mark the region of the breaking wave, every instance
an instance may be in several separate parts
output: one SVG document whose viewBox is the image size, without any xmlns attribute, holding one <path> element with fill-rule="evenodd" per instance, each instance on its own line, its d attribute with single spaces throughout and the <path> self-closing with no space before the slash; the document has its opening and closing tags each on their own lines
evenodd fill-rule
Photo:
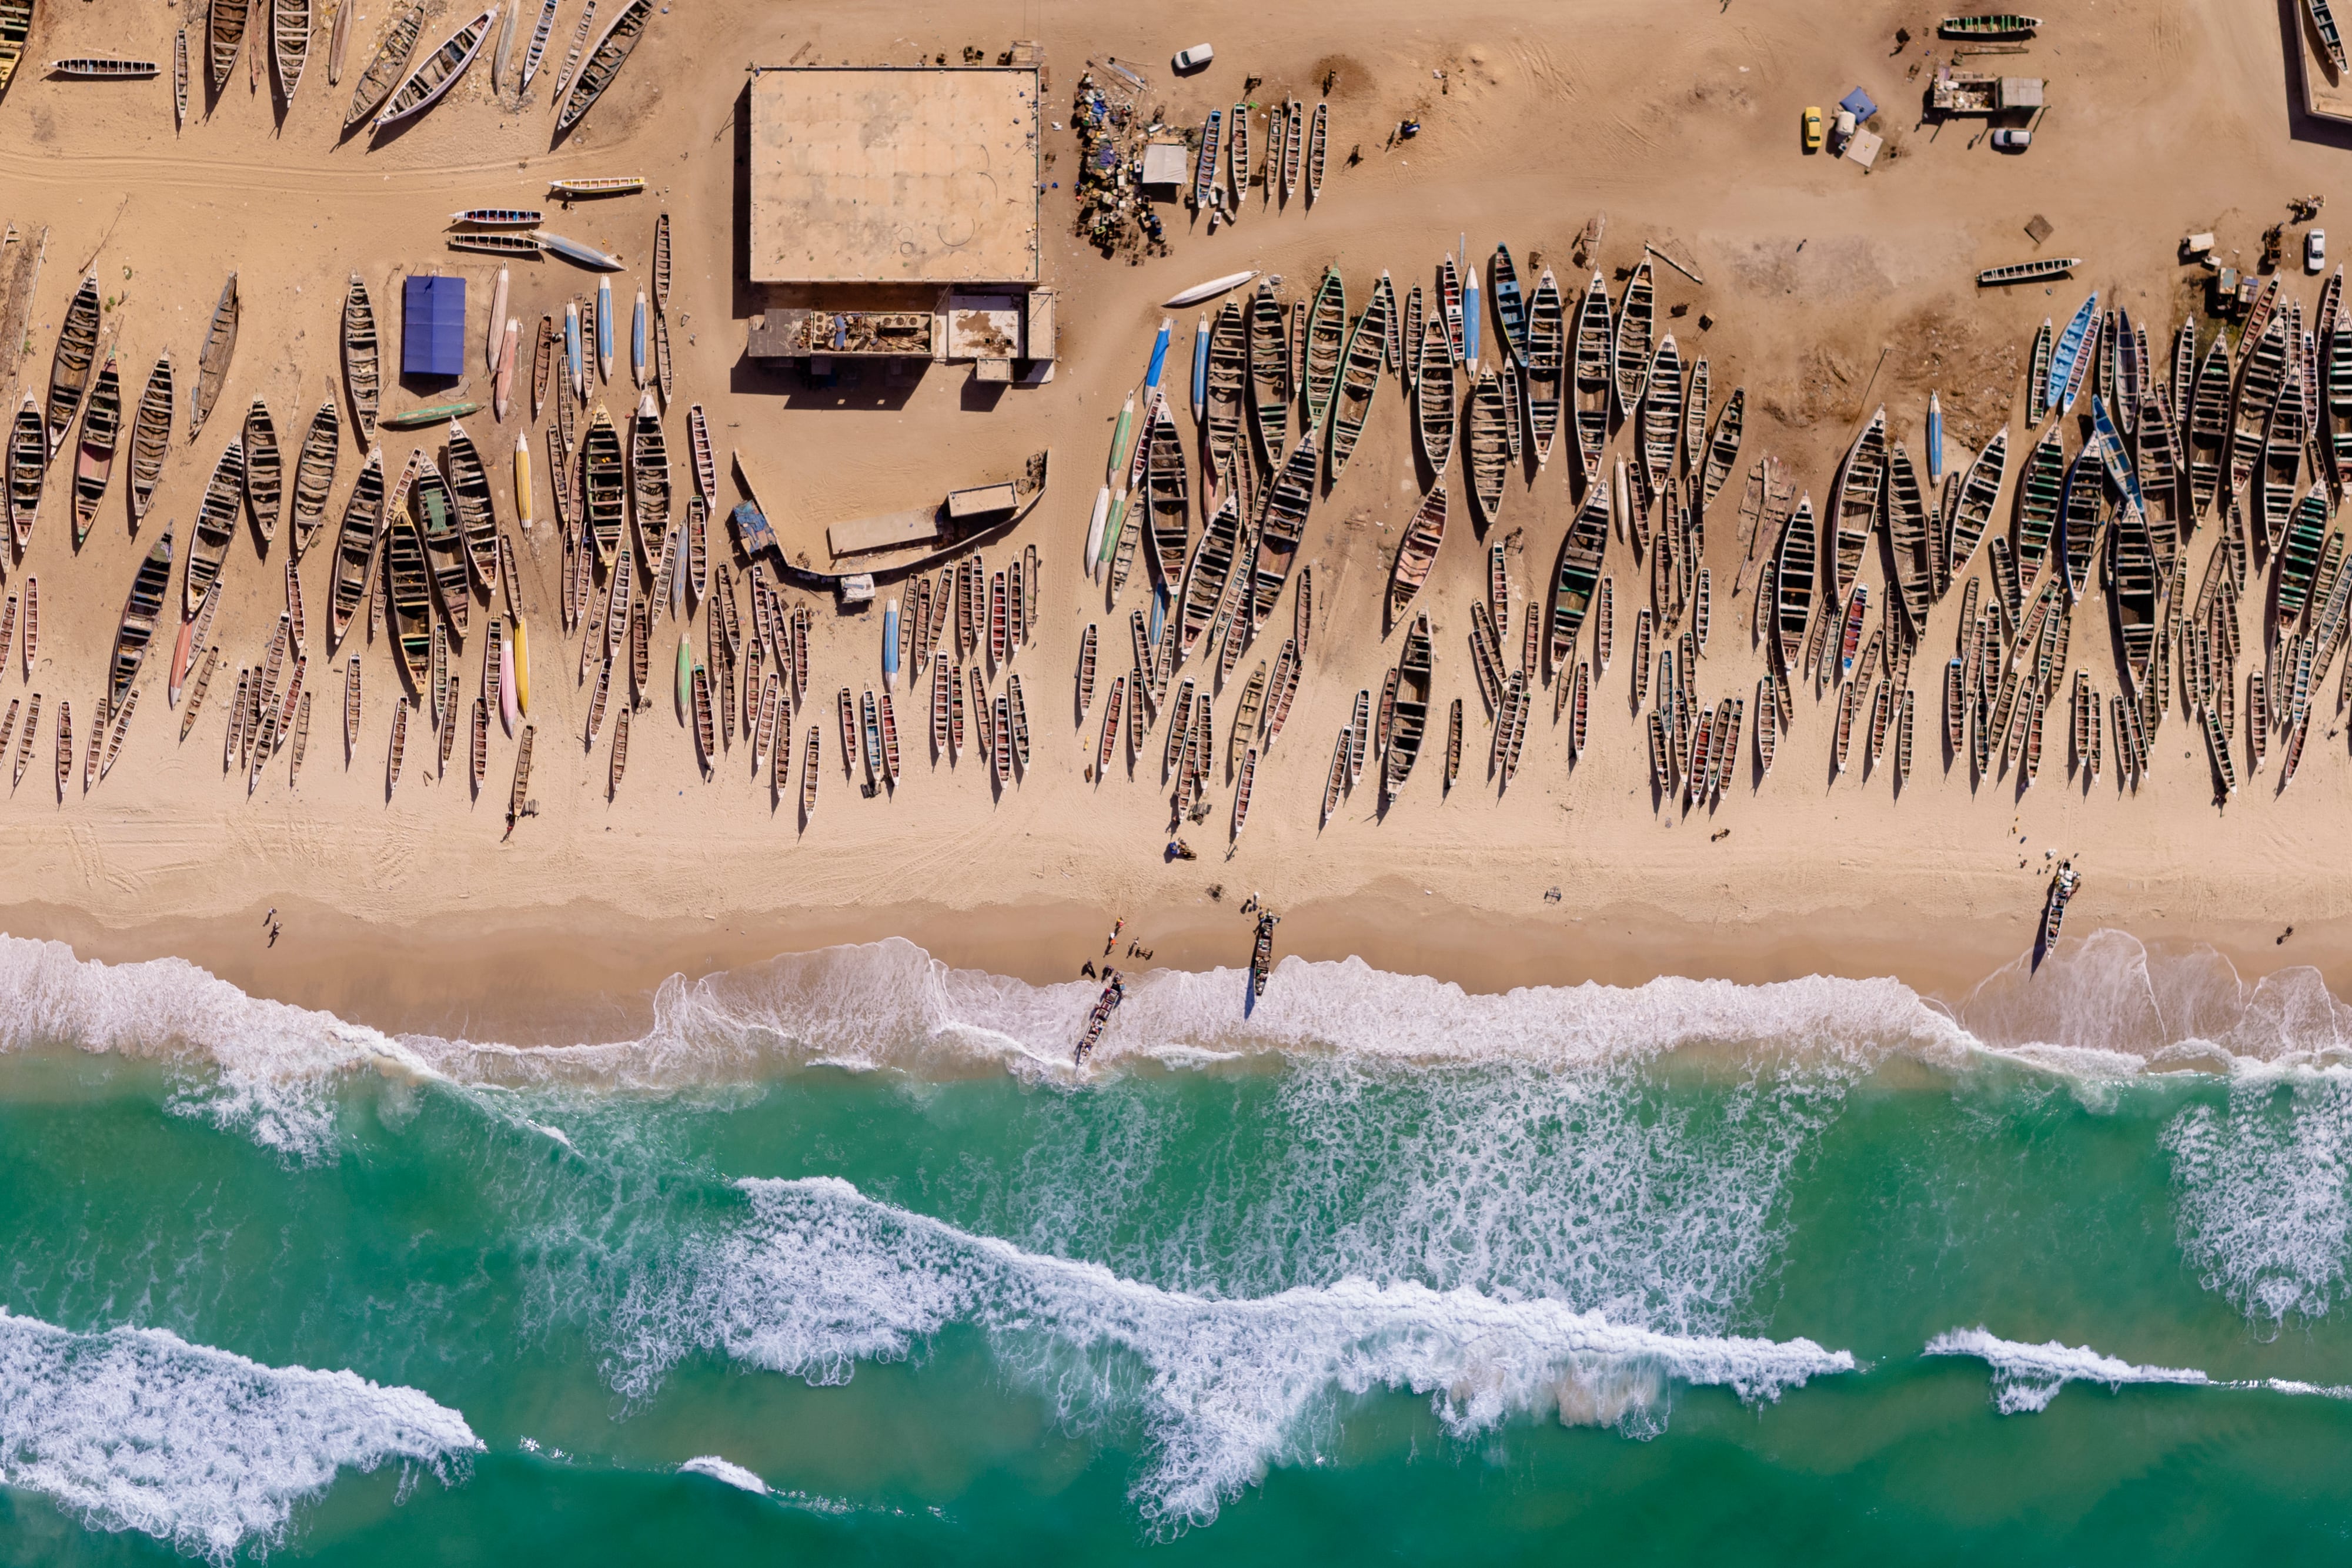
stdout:
<svg viewBox="0 0 2352 1568">
<path fill-rule="evenodd" d="M 2112 1392 L 2131 1385 L 2175 1385 L 2352 1399 L 2352 1387 L 2323 1385 L 2290 1379 L 2216 1380 L 2200 1370 L 2130 1364 L 2084 1346 L 2069 1347 L 2054 1340 L 2037 1345 L 2000 1339 L 1981 1328 L 1948 1331 L 1929 1342 L 1921 1354 L 1926 1356 L 1969 1356 L 1985 1361 L 1991 1370 L 1994 1407 L 2003 1416 L 2043 1411 L 2069 1382 L 2102 1384 Z"/>
<path fill-rule="evenodd" d="M 295 1504 L 323 1492 L 341 1469 L 370 1472 L 388 1462 L 418 1467 L 451 1482 L 482 1446 L 461 1416 L 413 1389 L 382 1386 L 349 1372 L 268 1367 L 230 1353 L 189 1343 L 165 1330 L 131 1328 L 79 1333 L 0 1311 L 0 1481 L 46 1494 L 96 1529 L 141 1531 L 223 1563 L 247 1545 L 281 1542 Z"/>
<path fill-rule="evenodd" d="M 1059 1420 L 1080 1430 L 1140 1418 L 1146 1455 L 1130 1493 L 1144 1517 L 1165 1528 L 1204 1521 L 1272 1464 L 1309 1458 L 1333 1398 L 1387 1389 L 1426 1395 L 1448 1431 L 1466 1437 L 1517 1414 L 1550 1411 L 1571 1422 L 1601 1422 L 1639 1437 L 1663 1429 L 1672 1384 L 1724 1386 L 1747 1401 L 1769 1401 L 1815 1377 L 1855 1370 L 1853 1356 L 1806 1341 L 1664 1333 L 1614 1323 L 1552 1299 L 1507 1300 L 1468 1290 L 1349 1280 L 1244 1300 L 1202 1297 L 1123 1279 L 1099 1264 L 1045 1256 L 869 1198 L 837 1178 L 739 1181 L 750 1208 L 740 1223 L 632 1291 L 621 1317 L 627 1342 L 615 1381 L 625 1394 L 645 1395 L 685 1355 L 708 1352 L 822 1385 L 846 1382 L 859 1362 L 900 1360 L 951 1324 L 984 1332 L 1003 1364 L 1053 1402 Z"/>
</svg>

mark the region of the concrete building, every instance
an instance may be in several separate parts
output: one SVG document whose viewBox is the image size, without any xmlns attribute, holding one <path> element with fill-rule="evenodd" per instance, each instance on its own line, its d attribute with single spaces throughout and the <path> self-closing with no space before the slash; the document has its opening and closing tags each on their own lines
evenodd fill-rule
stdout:
<svg viewBox="0 0 2352 1568">
<path fill-rule="evenodd" d="M 827 374 L 834 357 L 973 361 L 982 381 L 1045 380 L 1055 354 L 1054 293 L 1040 285 L 1041 65 L 1009 67 L 756 68 L 750 88 L 751 154 L 747 277 L 773 288 L 777 303 L 752 322 L 746 348 L 751 358 L 805 361 L 812 373 Z"/>
</svg>

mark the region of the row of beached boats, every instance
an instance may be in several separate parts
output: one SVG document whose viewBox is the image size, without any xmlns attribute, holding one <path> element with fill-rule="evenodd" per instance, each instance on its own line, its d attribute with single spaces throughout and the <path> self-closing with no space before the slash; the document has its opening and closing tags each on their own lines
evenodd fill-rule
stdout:
<svg viewBox="0 0 2352 1568">
<path fill-rule="evenodd" d="M 495 60 L 510 72 L 513 91 L 527 90 L 543 58 L 561 0 L 538 0 L 536 18 L 519 67 L 510 53 L 519 14 L 531 0 L 500 0 L 462 24 L 417 58 L 429 8 L 420 3 L 396 15 L 361 71 L 345 120 L 347 132 L 363 126 L 378 135 L 419 117 L 446 98 L 496 38 Z M 201 80 L 215 99 L 226 89 L 240 54 L 247 58 L 253 85 L 259 87 L 266 51 L 278 99 L 292 104 L 308 68 L 317 26 L 314 0 L 210 0 L 203 17 L 176 32 L 170 68 L 177 122 L 187 123 L 192 82 Z M 556 134 L 560 137 L 578 124 L 614 79 L 642 37 L 655 12 L 654 0 L 624 0 L 590 43 L 599 0 L 588 0 L 555 88 Z M 132 57 L 78 56 L 50 61 L 53 76 L 78 80 L 149 79 L 163 73 L 163 63 Z M 34 0 L 0 0 L 0 92 L 5 92 L 29 37 Z M 329 84 L 341 84 L 356 6 L 338 5 L 326 47 Z M 191 75 L 192 28 L 198 68 Z M 266 40 L 247 37 L 266 26 Z"/>
<path fill-rule="evenodd" d="M 1297 194 L 1303 182 L 1308 206 L 1318 203 L 1327 169 L 1328 144 L 1328 102 L 1317 101 L 1310 111 L 1299 99 L 1293 99 L 1265 110 L 1265 158 L 1258 175 L 1267 204 L 1278 199 L 1286 205 Z M 1250 164 L 1253 103 L 1234 102 L 1231 110 L 1211 110 L 1203 125 L 1195 159 L 1192 200 L 1198 210 L 1218 209 L 1229 215 L 1239 214 L 1252 178 Z M 1230 197 L 1220 180 L 1230 173 Z"/>
</svg>

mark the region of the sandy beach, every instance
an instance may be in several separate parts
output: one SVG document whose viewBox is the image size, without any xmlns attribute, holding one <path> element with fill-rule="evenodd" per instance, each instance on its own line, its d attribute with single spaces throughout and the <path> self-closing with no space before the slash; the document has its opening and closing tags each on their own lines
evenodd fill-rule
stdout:
<svg viewBox="0 0 2352 1568">
<path fill-rule="evenodd" d="M 1498 792 L 1472 674 L 1469 604 L 1486 587 L 1486 540 L 1458 498 L 1424 609 L 1437 644 L 1431 744 L 1397 803 L 1377 813 L 1376 763 L 1327 825 L 1318 826 L 1333 739 L 1361 689 L 1377 697 L 1402 632 L 1382 634 L 1389 562 L 1426 480 L 1392 377 L 1378 393 L 1360 448 L 1334 491 L 1318 497 L 1300 554 L 1315 569 L 1314 639 L 1286 729 L 1260 763 L 1247 828 L 1228 855 L 1232 785 L 1223 763 L 1241 684 L 1280 632 L 1244 653 L 1215 706 L 1219 764 L 1195 862 L 1165 859 L 1157 727 L 1133 768 L 1087 778 L 1139 584 L 1114 609 L 1077 568 L 1113 422 L 1152 345 L 1161 300 L 1192 283 L 1244 267 L 1279 274 L 1297 294 L 1342 268 L 1354 308 L 1381 268 L 1423 286 L 1462 234 L 1482 259 L 1498 240 L 1531 281 L 1598 213 L 1612 295 L 1648 242 L 1707 279 L 1659 268 L 1660 324 L 1709 361 L 1716 398 L 1747 389 L 1740 471 L 1772 454 L 1822 508 L 1845 447 L 1873 406 L 1916 449 L 1930 389 L 1947 419 L 1948 469 L 2008 422 L 2018 447 L 2033 329 L 2100 289 L 2146 324 L 2154 343 L 2203 302 L 2203 269 L 2179 264 L 2180 236 L 2210 229 L 2248 266 L 2292 196 L 2326 191 L 2348 137 L 2302 114 L 2281 28 L 2215 0 L 2092 7 L 2054 25 L 2032 47 L 2053 102 L 2029 153 L 1990 151 L 1977 123 L 1916 123 L 1933 57 L 1933 15 L 1886 4 L 1791 11 L 1735 3 L 1470 10 L 1440 23 L 1385 0 L 1338 17 L 1211 4 L 1183 20 L 1184 35 L 1087 8 L 978 5 L 918 26 L 849 5 L 665 15 L 583 130 L 549 152 L 545 78 L 518 101 L 477 68 L 446 103 L 376 145 L 338 137 L 352 80 L 384 16 L 361 13 L 342 87 L 324 81 L 323 24 L 313 72 L 280 123 L 241 71 L 175 134 L 168 84 L 54 81 L 30 68 L 0 101 L 1 215 L 47 252 L 16 382 L 37 392 L 82 265 L 109 297 L 104 327 L 131 387 L 167 348 L 182 368 L 184 397 L 206 318 L 226 271 L 241 284 L 245 326 L 218 412 L 193 444 L 179 423 L 153 509 L 134 538 L 121 465 L 87 545 L 71 548 L 68 459 L 52 467 L 38 528 L 5 580 L 39 579 L 42 639 L 30 675 L 12 654 L 0 697 L 72 703 L 79 741 L 96 709 L 124 591 L 155 528 L 186 538 L 213 461 L 239 414 L 266 398 L 290 447 L 322 399 L 341 395 L 338 313 L 347 273 L 366 277 L 389 323 L 401 278 L 422 270 L 466 277 L 477 396 L 494 259 L 444 248 L 454 209 L 542 200 L 549 177 L 641 173 L 647 193 L 579 205 L 547 225 L 624 257 L 616 300 L 642 284 L 658 213 L 669 214 L 677 270 L 670 312 L 683 403 L 706 409 L 719 451 L 721 510 L 742 496 L 732 452 L 792 550 L 823 556 L 825 526 L 1009 475 L 1039 448 L 1054 453 L 1045 501 L 988 559 L 1034 545 L 1044 567 L 1024 677 L 1035 734 L 1026 775 L 999 794 L 976 750 L 934 764 L 918 693 L 899 688 L 908 765 L 897 789 L 862 800 L 840 771 L 833 693 L 879 685 L 879 611 L 843 614 L 830 598 L 786 590 L 815 615 L 808 702 L 792 733 L 824 731 L 824 782 L 805 831 L 737 735 L 708 780 L 667 695 L 667 620 L 654 632 L 656 700 L 637 713 L 627 778 L 606 800 L 610 722 L 584 747 L 589 694 L 557 615 L 560 552 L 542 460 L 527 533 L 518 527 L 505 455 L 530 402 L 477 421 L 531 628 L 534 811 L 506 835 L 516 743 L 494 726 L 488 780 L 478 800 L 465 780 L 465 743 L 440 772 L 420 713 L 400 784 L 384 788 L 395 679 L 382 641 L 329 661 L 322 641 L 331 528 L 301 562 L 318 705 L 298 789 L 281 755 L 257 789 L 222 768 L 222 737 L 236 667 L 256 662 L 282 606 L 285 535 L 261 558 L 241 529 L 214 634 L 225 667 L 184 744 L 161 687 L 170 632 L 140 677 L 148 689 L 110 777 L 85 795 L 79 759 L 60 801 L 46 718 L 31 767 L 0 806 L 0 927 L 111 961 L 174 954 L 248 990 L 331 1009 L 360 1021 L 553 1041 L 632 1028 L 655 984 L 787 951 L 898 935 L 945 961 L 1034 979 L 1072 977 L 1116 917 L 1155 955 L 1184 967 L 1244 962 L 1249 925 L 1233 911 L 1253 893 L 1286 915 L 1277 946 L 1456 979 L 1472 989 L 1664 974 L 1895 974 L 1925 991 L 1951 993 L 2030 946 L 2054 852 L 2085 878 L 2069 935 L 2117 925 L 2152 943 L 2214 943 L 2248 974 L 2352 958 L 2352 903 L 2336 866 L 2351 772 L 2331 674 L 2316 695 L 2310 744 L 2291 788 L 2268 766 L 2221 808 L 2179 683 L 2137 789 L 2071 775 L 2053 716 L 2053 757 L 2021 795 L 2012 774 L 1975 780 L 1941 743 L 1943 663 L 1958 640 L 1959 591 L 1939 602 L 1914 663 L 1920 759 L 1898 792 L 1890 768 L 1832 773 L 1834 699 L 1806 685 L 1769 778 L 1747 768 L 1707 810 L 1658 803 L 1631 688 L 1633 612 L 1647 599 L 1648 563 L 1612 539 L 1617 655 L 1592 687 L 1591 743 L 1574 762 L 1543 687 L 1510 787 Z M 1044 387 L 984 388 L 950 364 L 814 391 L 742 357 L 745 322 L 780 298 L 742 282 L 739 113 L 747 61 L 908 62 L 1043 43 L 1053 84 L 1045 95 L 1045 279 L 1060 289 L 1061 358 Z M 1167 206 L 1170 255 L 1106 260 L 1073 237 L 1071 95 L 1090 57 L 1143 61 L 1149 94 L 1178 127 L 1244 95 L 1313 97 L 1328 74 L 1334 163 L 1320 202 L 1247 206 L 1225 227 Z M 1739 477 L 1708 513 L 1713 633 L 1695 681 L 1700 699 L 1753 705 L 1765 653 L 1751 634 L 1755 592 L 1734 598 Z M 1515 472 L 1492 538 L 1509 544 L 1513 648 L 1579 501 L 1564 451 L 1530 481 Z M 101 1 L 44 11 L 32 52 L 167 58 L 184 8 Z M 1861 85 L 1881 102 L 1885 148 L 1871 170 L 1800 150 L 1799 112 Z M 2074 278 L 2045 287 L 1979 291 L 1975 270 L 2037 254 L 2022 225 L 2039 214 L 2053 230 L 2039 252 L 2084 257 Z M 510 313 L 533 325 L 594 283 L 551 260 L 516 263 Z M 2117 686 L 2105 601 L 2095 593 L 2074 614 L 2072 663 Z M 1090 622 L 1107 650 L 1094 708 L 1077 719 L 1072 685 L 1079 639 Z M 363 649 L 360 738 L 347 759 L 340 727 L 341 662 Z M 1441 790 L 1444 706 L 1465 699 L 1465 764 Z M 1171 80 L 1166 57 L 1213 38 L 1208 70 Z M 481 691 L 478 633 L 455 662 L 462 702 Z M 2321 283 L 2289 260 L 2284 288 L 2308 308 Z M 2219 531 L 2209 518 L 2188 545 L 2194 585 Z M 2262 595 L 2250 587 L 2242 612 L 2258 668 Z M 598 395 L 618 413 L 635 403 L 625 368 Z M 360 466 L 347 440 L 331 520 Z M 1401 120 L 1422 122 L 1414 140 L 1385 145 Z"/>
</svg>

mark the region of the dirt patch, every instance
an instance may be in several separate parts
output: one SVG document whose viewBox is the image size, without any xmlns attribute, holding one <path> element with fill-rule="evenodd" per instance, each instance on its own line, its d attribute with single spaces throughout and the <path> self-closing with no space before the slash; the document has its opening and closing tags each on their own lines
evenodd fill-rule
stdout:
<svg viewBox="0 0 2352 1568">
<path fill-rule="evenodd" d="M 1378 78 L 1372 68 L 1356 57 L 1343 54 L 1330 54 L 1318 58 L 1309 69 L 1309 78 L 1318 91 L 1336 102 L 1377 96 L 1379 89 Z"/>
</svg>

